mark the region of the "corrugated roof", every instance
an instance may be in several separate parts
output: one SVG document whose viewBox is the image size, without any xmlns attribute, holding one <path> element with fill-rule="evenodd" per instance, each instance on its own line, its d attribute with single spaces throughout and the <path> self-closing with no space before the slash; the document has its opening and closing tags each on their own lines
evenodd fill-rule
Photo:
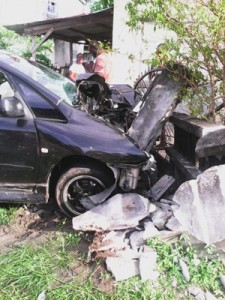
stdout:
<svg viewBox="0 0 225 300">
<path fill-rule="evenodd" d="M 101 11 L 85 15 L 81 15 L 64 18 L 51 19 L 47 20 L 21 24 L 11 25 L 4 25 L 5 28 L 12 30 L 21 35 L 29 35 L 33 36 L 38 35 L 44 35 L 52 29 L 52 32 L 48 38 L 54 38 L 74 43 L 76 43 L 82 40 L 94 39 L 102 41 L 112 41 L 113 17 L 113 9 L 109 8 Z"/>
</svg>

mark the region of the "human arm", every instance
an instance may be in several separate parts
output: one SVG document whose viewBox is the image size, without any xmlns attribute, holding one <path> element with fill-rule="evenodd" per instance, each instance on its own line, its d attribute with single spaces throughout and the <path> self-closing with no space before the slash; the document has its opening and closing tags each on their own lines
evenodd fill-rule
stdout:
<svg viewBox="0 0 225 300">
<path fill-rule="evenodd" d="M 74 72 L 70 70 L 69 73 L 69 78 L 74 82 L 75 82 L 78 74 L 77 74 Z"/>
</svg>

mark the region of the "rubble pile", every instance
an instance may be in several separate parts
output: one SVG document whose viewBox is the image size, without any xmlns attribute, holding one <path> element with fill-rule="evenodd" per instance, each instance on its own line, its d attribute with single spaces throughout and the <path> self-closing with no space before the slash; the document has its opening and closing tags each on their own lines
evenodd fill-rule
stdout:
<svg viewBox="0 0 225 300">
<path fill-rule="evenodd" d="M 153 249 L 146 245 L 146 241 L 157 236 L 166 241 L 173 241 L 183 233 L 187 233 L 193 236 L 199 241 L 214 243 L 225 239 L 225 235 L 223 229 L 225 210 L 225 190 L 223 182 L 225 181 L 225 165 L 212 167 L 198 176 L 196 180 L 191 180 L 184 183 L 177 190 L 174 195 L 167 195 L 157 201 L 152 202 L 147 198 L 135 193 L 118 194 L 83 214 L 73 218 L 73 226 L 74 230 L 89 231 L 94 231 L 95 233 L 93 241 L 89 248 L 90 256 L 95 258 L 104 257 L 106 261 L 107 270 L 111 272 L 117 281 L 120 281 L 136 275 L 140 275 L 142 280 L 148 280 L 155 281 L 159 275 L 156 264 L 157 254 Z M 179 262 L 185 280 L 189 281 L 189 277 L 188 268 L 181 259 Z"/>
<path fill-rule="evenodd" d="M 113 275 L 117 281 L 123 280 L 136 275 L 140 275 L 143 280 L 156 280 L 159 274 L 156 269 L 156 261 L 157 255 L 155 251 L 146 245 L 146 241 L 152 237 L 161 235 L 168 239 L 175 234 L 170 230 L 174 229 L 178 234 L 177 229 L 181 230 L 181 226 L 175 219 L 172 212 L 173 201 L 168 199 L 162 199 L 156 204 L 151 203 L 147 198 L 135 193 L 128 193 L 124 194 L 117 194 L 102 204 L 77 217 L 73 218 L 73 227 L 75 230 L 90 231 L 96 232 L 92 243 L 89 248 L 89 255 L 96 258 L 102 257 L 106 258 L 106 264 L 107 268 Z M 168 222 L 170 229 L 166 226 Z"/>
</svg>

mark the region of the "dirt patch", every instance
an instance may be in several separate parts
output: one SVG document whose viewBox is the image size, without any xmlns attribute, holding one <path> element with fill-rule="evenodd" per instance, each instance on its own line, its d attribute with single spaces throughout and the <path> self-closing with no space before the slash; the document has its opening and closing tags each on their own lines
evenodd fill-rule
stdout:
<svg viewBox="0 0 225 300">
<path fill-rule="evenodd" d="M 69 231 L 73 232 L 71 223 L 71 219 L 66 219 L 64 215 L 61 214 L 57 206 L 54 203 L 34 205 L 25 206 L 21 206 L 16 213 L 15 219 L 12 225 L 0 225 L 0 252 L 4 252 L 10 250 L 14 247 L 20 245 L 24 243 L 39 243 L 52 236 L 57 232 L 60 232 L 63 224 L 63 231 Z"/>
<path fill-rule="evenodd" d="M 39 244 L 57 236 L 75 232 L 72 227 L 72 220 L 64 216 L 53 202 L 46 205 L 39 205 L 21 206 L 17 212 L 13 224 L 9 225 L 0 225 L 0 253 L 6 252 L 12 250 L 16 247 L 24 244 L 35 245 Z M 99 289 L 108 294 L 112 292 L 114 288 L 114 282 L 111 276 L 106 270 L 104 260 L 92 261 L 88 259 L 89 246 L 91 245 L 94 235 L 93 233 L 85 233 L 81 240 L 77 246 L 67 246 L 66 250 L 76 257 L 80 257 L 79 261 L 75 264 L 69 266 L 68 270 L 57 270 L 57 276 L 60 284 L 69 282 L 75 280 L 82 285 L 86 280 L 91 279 L 94 286 Z"/>
</svg>

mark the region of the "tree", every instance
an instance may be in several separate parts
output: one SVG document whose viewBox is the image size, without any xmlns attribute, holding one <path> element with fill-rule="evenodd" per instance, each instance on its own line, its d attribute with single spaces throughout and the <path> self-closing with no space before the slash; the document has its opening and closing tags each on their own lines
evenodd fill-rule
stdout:
<svg viewBox="0 0 225 300">
<path fill-rule="evenodd" d="M 113 7 L 114 1 L 112 0 L 87 0 L 86 3 L 89 3 L 91 6 L 91 10 L 92 12 L 97 11 L 98 11 L 108 8 Z"/>
<path fill-rule="evenodd" d="M 31 37 L 23 37 L 13 32 L 2 27 L 0 27 L 0 49 L 5 50 L 7 50 L 11 52 L 22 56 L 26 58 L 31 58 L 32 54 L 32 41 Z M 50 62 L 49 56 L 52 52 L 53 46 L 53 42 L 52 40 L 48 40 L 37 49 L 36 54 L 36 59 L 37 61 L 46 65 L 49 66 L 51 65 L 51 60 Z M 41 37 L 36 37 L 36 42 L 38 43 L 41 39 Z"/>
<path fill-rule="evenodd" d="M 192 107 L 196 108 L 196 101 L 203 106 L 207 106 L 211 112 L 214 119 L 218 99 L 222 99 L 225 106 L 225 10 L 225 1 L 221 0 L 141 0 L 133 0 L 128 3 L 127 8 L 129 16 L 129 20 L 128 25 L 132 28 L 137 30 L 142 22 L 154 22 L 155 28 L 163 27 L 176 33 L 177 39 L 172 39 L 165 41 L 160 50 L 164 57 L 170 58 L 170 61 L 178 61 L 187 66 L 196 75 L 191 83 L 195 89 L 195 96 L 188 94 L 189 97 L 193 97 Z M 199 82 L 208 82 L 208 88 L 204 85 L 199 85 Z M 153 58 L 157 63 L 157 56 Z"/>
</svg>

